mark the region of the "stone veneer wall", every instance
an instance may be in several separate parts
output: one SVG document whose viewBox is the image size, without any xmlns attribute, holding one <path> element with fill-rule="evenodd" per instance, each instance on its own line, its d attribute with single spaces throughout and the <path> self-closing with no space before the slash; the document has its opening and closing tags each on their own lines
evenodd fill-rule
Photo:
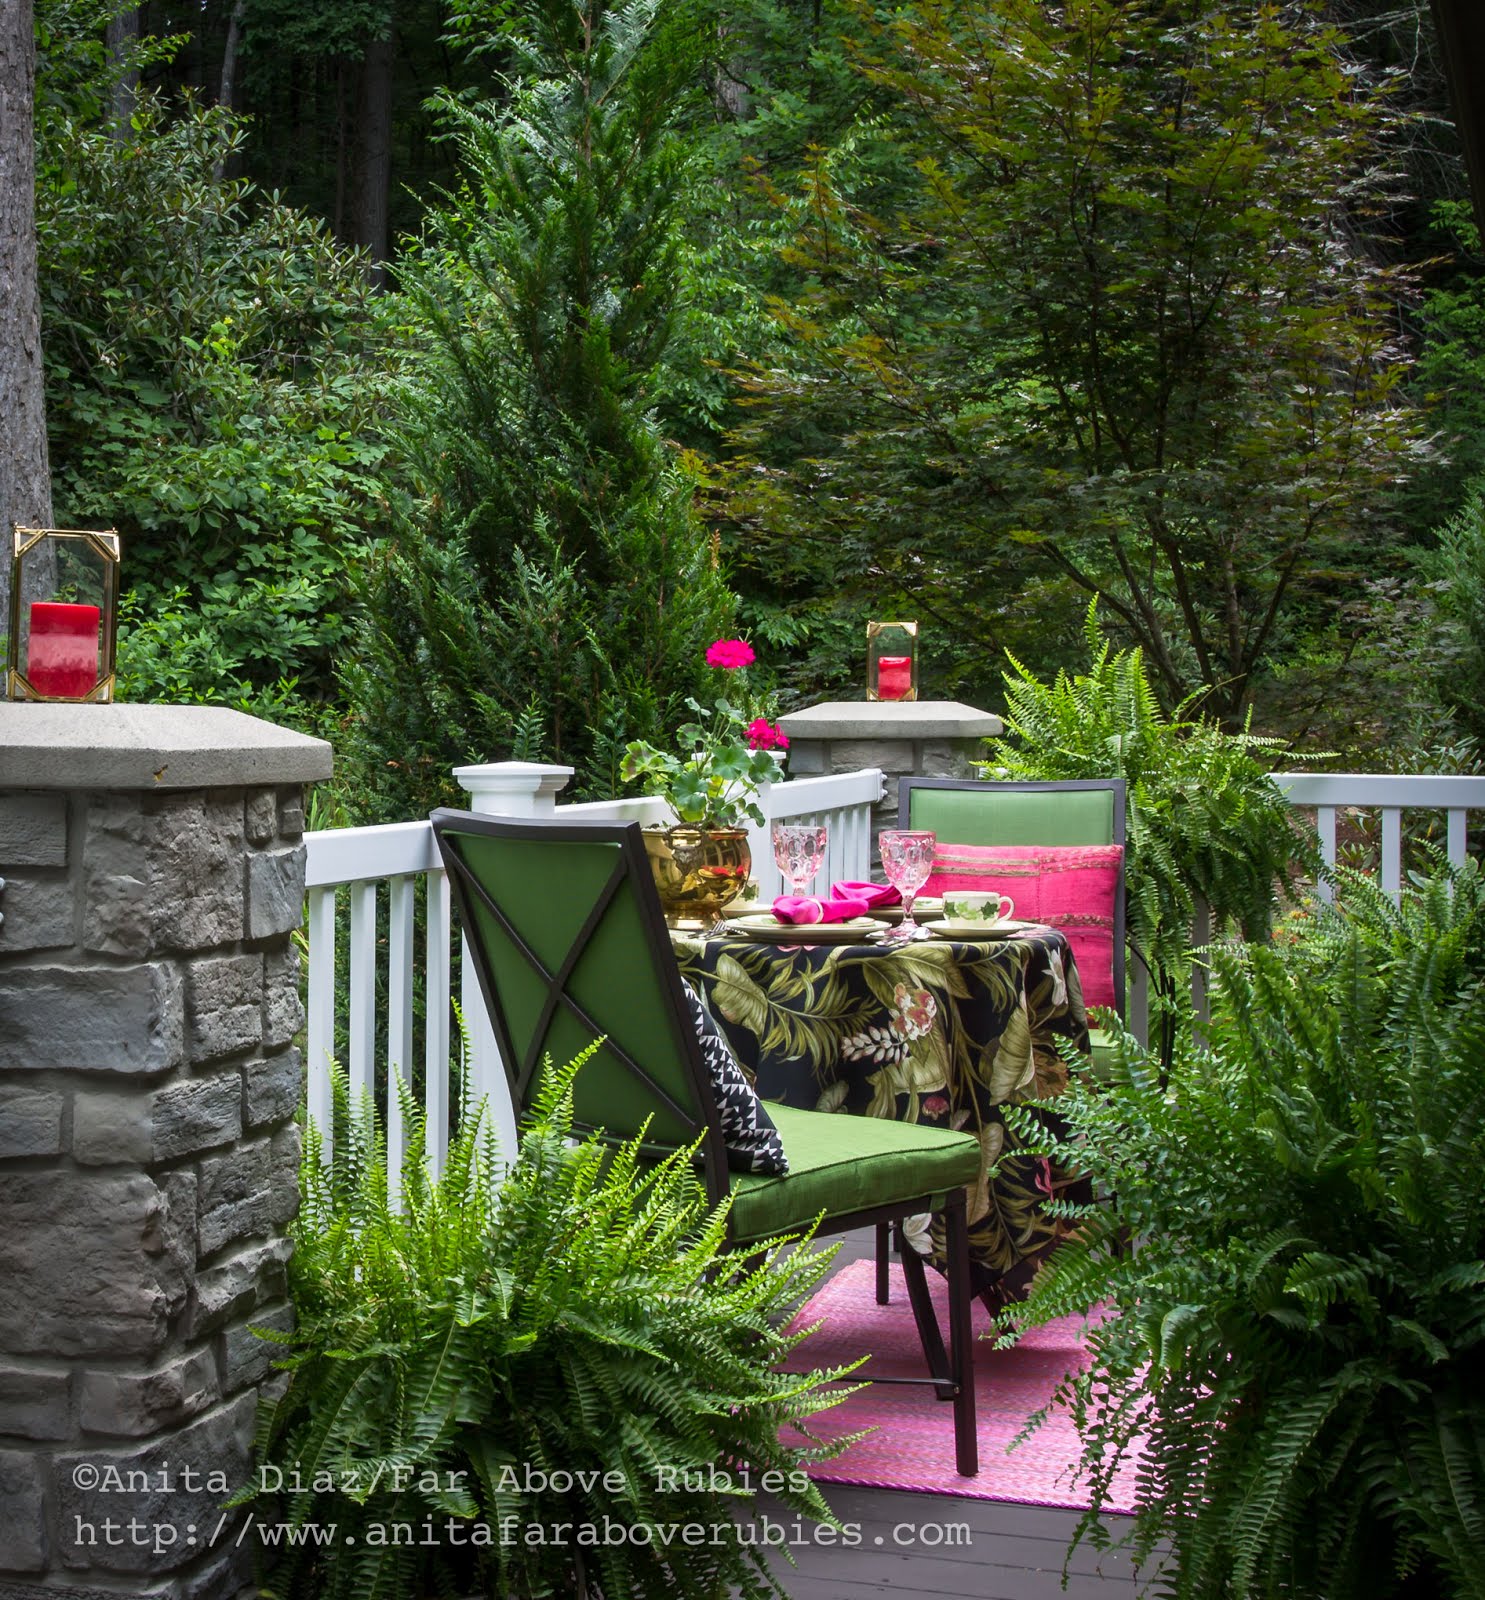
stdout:
<svg viewBox="0 0 1485 1600">
<path fill-rule="evenodd" d="M 327 747 L 270 729 L 261 749 L 248 749 L 266 726 L 229 712 L 165 708 L 0 706 L 0 1272 L 0 1600 L 93 1600 L 107 1592 L 197 1600 L 233 1593 L 251 1573 L 251 1552 L 230 1546 L 237 1525 L 219 1506 L 246 1478 L 258 1394 L 274 1352 L 249 1326 L 289 1327 L 284 1226 L 296 1211 L 301 1079 L 298 961 L 289 936 L 303 918 L 302 784 L 240 780 L 329 774 Z M 51 729 L 82 743 L 77 762 L 16 749 Z M 79 787 L 82 770 L 137 781 L 142 760 L 162 787 Z M 172 790 L 163 784 L 217 767 L 223 782 Z M 113 746 L 97 735 L 122 729 Z"/>
</svg>

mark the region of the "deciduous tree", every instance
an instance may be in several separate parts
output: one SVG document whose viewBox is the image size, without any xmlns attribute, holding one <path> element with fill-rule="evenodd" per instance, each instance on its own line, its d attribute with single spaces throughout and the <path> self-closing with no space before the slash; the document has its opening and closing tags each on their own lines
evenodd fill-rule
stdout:
<svg viewBox="0 0 1485 1600">
<path fill-rule="evenodd" d="M 863 2 L 861 71 L 894 94 L 923 181 L 914 204 L 877 215 L 852 192 L 841 157 L 822 156 L 797 200 L 799 293 L 775 306 L 798 357 L 751 377 L 756 420 L 743 434 L 734 505 L 755 541 L 800 529 L 856 547 L 862 565 L 985 643 L 1004 642 L 1008 616 L 1066 599 L 1069 589 L 1099 596 L 1102 614 L 1139 645 L 1170 704 L 1204 685 L 1208 712 L 1239 721 L 1268 665 L 1386 544 L 1386 491 L 1406 470 L 1414 429 L 1395 387 L 1403 370 L 1393 311 L 1398 286 L 1364 249 L 1386 111 L 1308 4 L 1213 5 L 1207 0 L 1009 0 L 991 10 L 924 0 L 881 25 Z M 812 448 L 780 461 L 769 433 L 803 412 L 831 422 Z"/>
</svg>

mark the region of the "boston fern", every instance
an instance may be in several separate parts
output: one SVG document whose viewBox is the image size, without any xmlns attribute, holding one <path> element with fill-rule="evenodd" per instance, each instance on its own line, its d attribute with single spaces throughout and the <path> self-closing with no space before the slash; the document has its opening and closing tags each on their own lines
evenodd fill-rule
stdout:
<svg viewBox="0 0 1485 1600">
<path fill-rule="evenodd" d="M 1039 1320 L 1106 1302 L 1108 1314 L 1091 1328 L 1092 1367 L 1073 1389 L 1096 1506 L 1130 1440 L 1145 1437 L 1131 1542 L 1142 1561 L 1162 1550 L 1158 1591 L 1185 1600 L 1372 1600 L 1485 1597 L 1485 987 L 1485 888 L 1476 865 L 1409 888 L 1398 905 L 1367 881 L 1341 874 L 1345 911 L 1315 910 L 1285 942 L 1217 952 L 1207 1042 L 1183 1041 L 1168 1078 L 1125 1036 L 1108 1082 L 1058 1100 L 1070 1132 L 1061 1159 L 1079 1162 L 1110 1201 L 1082 1217 L 1080 1235 L 1050 1262 L 1018 1316 Z"/>
<path fill-rule="evenodd" d="M 1161 708 L 1140 649 L 1115 652 L 1101 631 L 1092 605 L 1085 626 L 1091 661 L 1088 673 L 1042 682 L 1017 661 L 1006 678 L 1005 737 L 991 742 L 993 760 L 985 765 L 1015 779 L 1044 780 L 1123 778 L 1127 786 L 1127 922 L 1129 939 L 1155 977 L 1156 998 L 1173 1002 L 1185 989 L 1193 920 L 1199 900 L 1209 906 L 1217 926 L 1234 923 L 1250 938 L 1265 934 L 1275 907 L 1275 889 L 1298 871 L 1313 875 L 1319 865 L 1317 851 L 1296 830 L 1290 808 L 1270 778 L 1261 754 L 1272 743 L 1246 731 L 1232 732 L 1192 712 L 1193 699 L 1168 714 Z"/>
<path fill-rule="evenodd" d="M 781 1444 L 779 1431 L 837 1402 L 841 1392 L 820 1387 L 838 1374 L 786 1375 L 776 1369 L 801 1339 L 778 1330 L 827 1269 L 832 1253 L 776 1245 L 745 1261 L 720 1256 L 726 1212 L 712 1212 L 684 1154 L 642 1170 L 637 1148 L 573 1138 L 571 1085 L 583 1058 L 550 1077 L 523 1130 L 518 1159 L 494 1186 L 494 1144 L 466 1117 L 439 1178 L 429 1178 L 416 1108 L 404 1103 L 411 1134 L 398 1201 L 389 1197 L 382 1135 L 369 1108 L 352 1114 L 339 1083 L 341 1137 L 330 1167 L 310 1131 L 291 1271 L 299 1328 L 286 1338 L 287 1388 L 260 1427 L 258 1481 L 241 1497 L 261 1524 L 288 1527 L 264 1592 L 284 1600 L 412 1600 L 427 1595 L 618 1598 L 780 1594 L 746 1519 L 749 1492 L 765 1488 L 806 1519 L 834 1521 L 802 1467 L 844 1446 Z"/>
</svg>

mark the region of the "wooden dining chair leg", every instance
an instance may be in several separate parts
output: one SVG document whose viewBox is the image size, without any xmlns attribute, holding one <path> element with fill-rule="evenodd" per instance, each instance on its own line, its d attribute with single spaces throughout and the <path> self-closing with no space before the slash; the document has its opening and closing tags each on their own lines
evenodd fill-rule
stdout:
<svg viewBox="0 0 1485 1600">
<path fill-rule="evenodd" d="M 875 1296 L 877 1305 L 887 1305 L 890 1300 L 890 1281 L 891 1223 L 880 1222 L 876 1225 L 875 1268 Z"/>
<path fill-rule="evenodd" d="M 955 1385 L 954 1420 L 957 1471 L 970 1477 L 978 1473 L 978 1454 L 974 1376 L 974 1344 L 971 1313 L 971 1289 L 965 1192 L 961 1189 L 950 1197 L 946 1210 L 946 1248 L 950 1310 L 950 1371 Z"/>
</svg>

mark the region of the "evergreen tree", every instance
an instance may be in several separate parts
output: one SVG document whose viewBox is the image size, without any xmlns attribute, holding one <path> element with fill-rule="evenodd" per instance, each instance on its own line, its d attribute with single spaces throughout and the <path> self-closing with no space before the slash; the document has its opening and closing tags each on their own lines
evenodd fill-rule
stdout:
<svg viewBox="0 0 1485 1600">
<path fill-rule="evenodd" d="M 368 575 L 362 649 L 349 674 L 354 748 L 372 811 L 403 814 L 438 794 L 436 776 L 458 761 L 518 754 L 576 765 L 575 793 L 612 793 L 619 754 L 630 737 L 662 737 L 685 695 L 701 686 L 705 645 L 727 626 L 732 604 L 693 506 L 693 481 L 653 415 L 682 275 L 678 218 L 690 153 L 677 123 L 699 77 L 701 34 L 683 8 L 648 0 L 617 7 L 602 0 L 524 0 L 493 35 L 470 8 L 455 17 L 477 49 L 509 51 L 519 68 L 505 101 L 468 105 L 447 96 L 441 108 L 464 161 L 463 185 L 432 212 L 424 240 L 402 265 L 399 314 L 415 342 L 403 395 L 400 441 L 417 477 L 423 504 Z"/>
</svg>

